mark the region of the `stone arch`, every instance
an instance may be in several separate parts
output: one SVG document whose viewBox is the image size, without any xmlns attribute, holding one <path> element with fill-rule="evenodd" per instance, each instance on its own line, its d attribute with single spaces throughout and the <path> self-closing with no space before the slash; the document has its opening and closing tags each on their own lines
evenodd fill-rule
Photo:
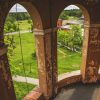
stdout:
<svg viewBox="0 0 100 100">
<path fill-rule="evenodd" d="M 17 3 L 21 5 L 27 10 L 31 17 L 32 21 L 34 24 L 33 23 L 34 29 L 38 29 L 42 30 L 43 28 L 42 24 L 42 20 L 38 10 L 37 10 L 36 6 L 33 5 L 33 3 L 28 1 L 28 2 L 24 0 L 25 1 L 22 0 L 22 1 L 10 3 L 10 6 L 8 6 L 4 20 L 5 19 L 6 19 L 7 15 L 12 7 Z M 6 21 L 4 21 L 4 22 L 5 22 Z"/>
<path fill-rule="evenodd" d="M 74 5 L 78 7 L 82 10 L 85 20 L 84 25 L 90 26 L 90 16 L 88 11 L 82 4 L 70 3 L 71 4 L 64 5 L 59 11 L 57 15 L 56 23 L 60 14 L 64 9 L 66 7 L 71 6 L 69 5 Z"/>
<path fill-rule="evenodd" d="M 4 40 L 4 27 L 6 19 L 7 16 L 11 8 L 17 3 L 21 5 L 27 10 L 31 17 L 33 24 L 34 30 L 38 31 L 43 29 L 41 16 L 40 15 L 36 7 L 36 6 L 33 5 L 33 3 L 26 0 L 22 0 L 18 2 L 9 2 L 8 4 L 8 1 L 6 5 L 6 2 L 4 6 L 5 8 L 6 6 L 4 14 L 3 13 L 2 11 L 2 20 L 3 18 L 2 23 L 2 29 L 0 31 L 2 31 L 2 33 L 0 33 L 0 40 L 2 37 L 2 40 L 1 40 L 3 44 L 1 45 L 0 46 L 3 46 L 1 47 L 5 46 Z M 12 90 L 8 90 L 11 92 L 9 93 L 13 93 L 13 97 L 9 96 L 10 99 L 8 100 L 15 100 L 15 96 L 13 86 L 12 81 L 11 82 L 11 86 Z M 6 67 L 5 65 L 5 69 L 7 67 L 9 67 L 8 59 L 7 54 L 7 48 L 5 47 L 6 51 L 5 49 L 5 55 L 6 55 L 4 59 L 3 60 L 5 63 L 6 61 L 8 65 Z M 9 79 L 12 80 L 10 71 L 10 68 L 7 72 L 8 75 L 10 73 L 9 77 L 11 78 Z M 38 53 L 38 49 L 36 46 L 36 50 Z M 38 60 L 38 57 L 37 58 Z"/>
<path fill-rule="evenodd" d="M 22 0 L 21 1 L 19 0 L 19 2 L 11 2 L 8 4 L 7 5 L 5 4 L 6 7 L 8 8 L 6 9 L 5 14 L 3 15 L 4 16 L 4 19 L 3 19 L 3 28 L 2 28 L 3 33 L 2 33 L 2 38 L 3 38 L 2 42 L 3 41 L 4 44 L 4 25 L 5 25 L 5 21 L 6 21 L 7 16 L 10 10 L 14 5 L 19 4 L 22 6 L 27 10 L 32 20 L 33 26 L 34 27 L 34 30 L 33 29 L 34 33 L 38 33 L 39 31 L 42 31 L 43 32 L 43 24 L 42 24 L 42 20 L 38 10 L 37 9 L 36 6 L 34 6 L 32 2 L 26 0 Z M 38 52 L 38 48 L 36 47 L 36 52 Z M 33 34 L 36 35 L 36 34 Z M 37 44 L 37 43 L 36 44 Z M 37 45 L 36 45 L 37 46 Z M 38 57 L 37 58 L 38 58 Z"/>
<path fill-rule="evenodd" d="M 76 82 L 81 81 L 81 78 L 80 78 L 83 73 L 84 75 L 85 71 L 84 72 L 85 69 L 84 64 L 86 64 L 87 55 L 86 55 L 88 51 L 88 44 L 89 34 L 90 20 L 90 16 L 88 11 L 83 5 L 74 3 L 68 3 L 70 4 L 67 3 L 67 6 L 72 5 L 74 5 L 80 8 L 82 11 L 84 15 L 85 20 L 84 21 L 84 32 L 85 34 L 83 42 L 82 52 L 82 56 L 81 69 L 80 67 L 81 71 L 81 75 L 80 73 L 78 73 L 74 75 L 74 74 L 71 76 L 62 78 L 62 79 L 58 81 L 58 88 L 62 83 L 63 85 L 62 86 L 66 85 L 67 83 L 71 83 L 72 80 L 70 79 L 69 81 L 69 77 L 73 78 L 74 77 L 78 77 L 78 81 L 77 79 L 72 82 L 72 83 Z M 59 14 L 58 14 L 57 17 L 56 24 L 59 16 L 58 15 L 60 15 L 60 14 L 66 6 L 66 5 L 62 5 L 64 6 L 60 8 L 62 9 L 58 10 L 59 12 Z M 78 75 L 80 76 L 77 76 Z"/>
<path fill-rule="evenodd" d="M 3 36 L 4 32 L 4 27 L 6 19 L 7 16 L 11 8 L 17 3 L 21 5 L 27 10 L 31 17 L 33 24 L 34 29 L 35 31 L 40 30 L 40 31 L 43 30 L 43 22 L 42 24 L 43 21 L 39 12 L 38 7 L 35 6 L 37 5 L 34 5 L 31 1 L 23 0 L 20 1 L 21 0 L 16 1 L 6 2 L 3 4 L 5 6 L 1 7 L 0 11 L 1 9 L 1 17 L 0 15 L 1 19 L 0 25 L 1 23 L 0 32 L 0 40 L 3 42 L 0 42 L 0 45 L 4 44 L 4 34 Z M 3 11 L 4 9 L 4 13 Z"/>
</svg>

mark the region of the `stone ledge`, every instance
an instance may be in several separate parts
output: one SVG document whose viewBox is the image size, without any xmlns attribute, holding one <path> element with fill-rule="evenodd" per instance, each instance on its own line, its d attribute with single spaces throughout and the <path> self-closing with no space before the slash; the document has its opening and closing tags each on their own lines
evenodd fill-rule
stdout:
<svg viewBox="0 0 100 100">
<path fill-rule="evenodd" d="M 67 85 L 71 85 L 70 84 L 82 82 L 82 77 L 80 71 L 75 71 L 67 73 L 66 73 L 59 75 L 58 80 L 58 84 L 57 82 L 58 88 L 58 94 L 62 88 Z M 32 91 L 27 95 L 25 97 L 23 100 L 45 100 L 42 93 L 41 92 L 39 88 L 37 89 L 35 89 Z M 99 72 L 97 79 L 98 77 L 98 81 L 100 81 L 100 69 Z"/>
<path fill-rule="evenodd" d="M 39 88 L 37 89 L 35 89 L 30 92 L 30 93 L 25 96 L 23 100 L 44 100 L 43 97 L 42 93 L 41 93 Z"/>
<path fill-rule="evenodd" d="M 80 70 L 78 70 L 76 71 L 69 72 L 59 75 L 58 77 L 58 81 L 60 81 L 66 78 L 78 75 L 82 74 L 80 72 Z"/>
<path fill-rule="evenodd" d="M 58 80 L 58 91 L 65 86 L 71 84 L 79 82 L 82 82 L 82 77 L 80 71 L 74 71 L 72 72 L 59 75 Z M 97 81 L 100 81 L 100 70 L 99 70 L 97 78 Z"/>
<path fill-rule="evenodd" d="M 74 83 L 81 82 L 82 81 L 82 77 L 81 76 L 80 71 L 74 71 L 72 72 L 63 74 L 59 76 L 58 81 L 58 90 L 67 85 Z"/>
</svg>

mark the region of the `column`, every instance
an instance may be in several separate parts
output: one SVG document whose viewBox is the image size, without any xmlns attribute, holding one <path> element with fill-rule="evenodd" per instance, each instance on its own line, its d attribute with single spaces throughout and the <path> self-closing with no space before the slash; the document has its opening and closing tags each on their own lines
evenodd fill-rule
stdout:
<svg viewBox="0 0 100 100">
<path fill-rule="evenodd" d="M 57 32 L 58 28 L 56 27 L 52 29 L 52 39 L 51 37 L 52 41 L 52 50 L 51 48 L 52 52 L 52 60 L 53 74 L 53 96 L 55 97 L 57 93 L 58 85 L 57 87 L 58 77 L 58 68 L 57 64 L 58 66 L 57 61 Z"/>
<path fill-rule="evenodd" d="M 100 63 L 100 24 L 91 24 L 90 27 L 85 27 L 85 37 L 83 46 L 83 50 L 82 54 L 83 52 L 82 60 L 82 64 L 81 68 L 82 78 L 84 83 L 90 83 L 95 82 L 97 81 L 98 71 Z"/>
<path fill-rule="evenodd" d="M 42 30 L 34 29 L 34 31 L 36 42 L 36 49 L 37 55 L 38 65 L 39 77 L 39 81 L 40 89 L 43 94 L 45 98 L 45 100 L 49 100 L 50 96 L 51 98 L 53 94 L 52 93 L 53 86 L 52 81 L 52 76 L 53 78 L 52 73 L 52 68 L 51 53 L 51 33 L 52 29 L 48 29 Z"/>
<path fill-rule="evenodd" d="M 15 94 L 12 81 L 10 70 L 7 57 L 7 46 L 4 45 L 3 44 L 1 48 L 0 46 L 0 100 L 16 100 Z"/>
</svg>

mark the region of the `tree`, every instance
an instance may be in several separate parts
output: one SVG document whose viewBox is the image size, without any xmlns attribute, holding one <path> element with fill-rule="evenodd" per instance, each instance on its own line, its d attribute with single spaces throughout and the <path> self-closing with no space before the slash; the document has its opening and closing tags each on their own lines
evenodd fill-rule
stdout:
<svg viewBox="0 0 100 100">
<path fill-rule="evenodd" d="M 67 31 L 61 30 L 59 30 L 58 33 L 58 43 L 59 41 L 61 45 L 65 47 L 66 46 L 70 48 L 70 50 L 75 51 L 81 48 L 82 46 L 82 34 L 81 27 L 77 25 L 72 25 L 71 28 L 71 30 L 66 32 Z"/>
<path fill-rule="evenodd" d="M 76 25 L 72 25 L 71 28 L 71 30 L 69 32 L 70 36 L 69 34 L 70 38 L 70 40 L 68 44 L 70 46 L 71 46 L 73 51 L 74 51 L 82 46 L 82 34 L 81 27 Z"/>
<path fill-rule="evenodd" d="M 69 16 L 66 10 L 65 10 L 60 14 L 59 18 L 65 20 L 69 19 Z"/>
<path fill-rule="evenodd" d="M 14 39 L 14 35 L 6 35 L 4 41 L 6 42 L 4 43 L 8 45 L 8 50 L 7 54 L 9 62 L 10 62 L 9 65 L 10 65 L 12 74 L 16 75 L 16 72 L 20 69 L 16 67 L 14 67 L 16 66 L 12 63 L 14 59 L 11 58 L 14 56 L 14 50 L 16 47 L 16 45 Z"/>
<path fill-rule="evenodd" d="M 10 13 L 7 17 L 4 28 L 4 32 L 6 33 L 10 32 L 14 32 L 18 30 L 18 28 L 16 24 L 16 19 L 15 18 L 10 16 Z"/>
<path fill-rule="evenodd" d="M 33 26 L 32 21 L 33 20 L 29 19 L 26 21 L 30 24 L 29 29 L 33 34 Z"/>
<path fill-rule="evenodd" d="M 59 17 L 61 19 L 66 20 L 70 18 L 70 17 L 79 18 L 82 16 L 82 11 L 79 9 L 74 9 L 72 10 L 66 10 L 62 11 L 62 12 Z"/>
</svg>

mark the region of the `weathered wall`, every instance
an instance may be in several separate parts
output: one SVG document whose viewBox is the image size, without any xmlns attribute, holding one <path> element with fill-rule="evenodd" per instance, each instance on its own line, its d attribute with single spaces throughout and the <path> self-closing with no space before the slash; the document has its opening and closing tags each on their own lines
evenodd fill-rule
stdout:
<svg viewBox="0 0 100 100">
<path fill-rule="evenodd" d="M 63 9 L 67 6 L 71 4 L 74 4 L 78 6 L 82 9 L 85 16 L 85 37 L 83 47 L 82 66 L 81 70 L 83 82 L 96 82 L 98 73 L 98 69 L 100 64 L 99 56 L 100 50 L 100 15 L 99 11 L 100 7 L 100 1 L 96 4 L 88 4 L 86 0 L 40 0 L 0 0 L 0 49 L 1 47 L 2 48 L 4 44 L 3 41 L 3 29 L 5 20 L 8 13 L 11 8 L 15 3 L 19 3 L 23 5 L 29 12 L 32 18 L 34 24 L 33 24 L 35 28 L 34 33 L 36 38 L 37 54 L 38 62 L 38 66 L 40 82 L 40 90 L 43 94 L 47 100 L 51 97 L 55 96 L 55 95 L 57 92 L 57 80 L 58 82 L 57 76 L 58 78 L 57 71 L 57 25 L 57 21 L 60 14 Z M 2 88 L 2 91 L 0 87 L 0 98 L 2 94 L 2 96 L 3 100 L 8 100 L 7 98 L 4 98 L 4 96 L 8 96 L 10 98 L 9 100 L 15 100 L 15 98 L 13 95 L 11 99 L 11 95 L 15 92 L 13 92 L 12 82 L 11 85 L 12 88 L 10 92 L 5 92 L 7 89 L 8 88 L 3 79 L 3 74 L 4 72 L 1 73 L 2 70 L 0 68 L 0 84 Z M 1 64 L 1 68 L 9 68 L 8 64 Z M 6 69 L 6 74 L 8 77 L 8 74 L 11 80 L 11 76 L 9 70 Z M 8 63 L 8 61 L 5 55 L 6 55 L 6 52 L 4 56 L 3 54 L 4 59 L 3 60 Z M 1 53 L 1 49 L 0 50 Z M 41 54 L 42 52 L 42 56 Z"/>
</svg>

